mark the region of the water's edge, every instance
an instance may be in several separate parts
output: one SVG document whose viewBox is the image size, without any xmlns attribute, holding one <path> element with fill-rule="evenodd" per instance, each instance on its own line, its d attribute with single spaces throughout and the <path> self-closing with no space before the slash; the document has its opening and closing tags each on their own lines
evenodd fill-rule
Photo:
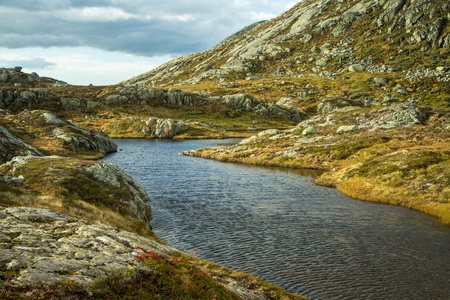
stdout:
<svg viewBox="0 0 450 300">
<path fill-rule="evenodd" d="M 122 150 L 104 159 L 122 167 L 143 185 L 149 194 L 155 218 L 152 224 L 156 234 L 178 249 L 236 270 L 252 274 L 282 287 L 289 291 L 305 295 L 313 299 L 346 298 L 397 299 L 401 295 L 410 299 L 446 299 L 449 280 L 447 263 L 450 259 L 450 254 L 447 245 L 450 241 L 449 229 L 442 226 L 429 216 L 402 208 L 354 200 L 343 195 L 335 189 L 324 188 L 313 183 L 310 177 L 302 177 L 311 170 L 276 168 L 262 168 L 249 165 L 225 164 L 212 160 L 179 156 L 177 152 L 226 144 L 231 141 L 222 140 L 182 141 L 181 142 L 116 140 Z M 411 287 L 411 282 L 416 282 L 418 277 L 422 280 Z"/>
</svg>

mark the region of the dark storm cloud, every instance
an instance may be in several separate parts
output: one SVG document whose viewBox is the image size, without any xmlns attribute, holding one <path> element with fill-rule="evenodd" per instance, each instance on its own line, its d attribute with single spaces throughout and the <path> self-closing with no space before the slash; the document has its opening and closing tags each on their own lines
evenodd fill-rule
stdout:
<svg viewBox="0 0 450 300">
<path fill-rule="evenodd" d="M 132 1 L 124 0 L 29 0 L 25 1 L 3 0 L 0 4 L 0 18 L 2 22 L 0 29 L 0 46 L 7 48 L 68 46 L 84 46 L 113 51 L 150 56 L 170 54 L 175 55 L 202 51 L 218 43 L 222 39 L 256 20 L 249 17 L 249 9 L 261 1 L 246 0 L 237 1 L 229 0 L 198 0 L 194 1 L 178 0 L 171 1 L 137 0 Z M 257 4 L 261 7 L 266 6 L 269 1 L 262 1 L 266 4 Z"/>
</svg>

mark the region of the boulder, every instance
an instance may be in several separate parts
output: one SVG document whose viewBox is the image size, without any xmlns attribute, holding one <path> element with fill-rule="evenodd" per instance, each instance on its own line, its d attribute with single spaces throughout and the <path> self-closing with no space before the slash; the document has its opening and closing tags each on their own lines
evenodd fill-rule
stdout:
<svg viewBox="0 0 450 300">
<path fill-rule="evenodd" d="M 264 131 L 263 131 L 259 133 L 258 132 L 258 137 L 267 136 L 271 136 L 283 133 L 280 130 L 276 129 L 269 129 Z"/>
<path fill-rule="evenodd" d="M 167 139 L 171 139 L 172 138 L 176 135 L 177 131 L 177 124 L 171 119 L 159 119 L 156 124 L 155 132 L 155 136 L 159 138 Z"/>
<path fill-rule="evenodd" d="M 348 70 L 351 72 L 359 72 L 364 70 L 364 66 L 360 64 L 354 64 L 350 66 L 349 66 Z"/>
<path fill-rule="evenodd" d="M 343 125 L 345 126 L 340 126 L 337 130 L 336 132 L 339 133 L 345 133 L 355 131 L 356 131 L 360 128 L 356 125 L 346 125 L 348 126 Z"/>
<path fill-rule="evenodd" d="M 379 77 L 375 77 L 373 80 L 373 82 L 376 86 L 380 87 L 384 86 L 388 83 L 388 79 Z"/>
<path fill-rule="evenodd" d="M 305 135 L 309 135 L 314 134 L 318 132 L 313 126 L 311 126 L 307 127 L 307 128 L 303 130 L 302 134 Z"/>
<path fill-rule="evenodd" d="M 329 101 L 325 101 L 323 102 L 318 104 L 317 107 L 317 112 L 320 114 L 327 114 L 331 112 L 336 109 L 338 108 L 334 106 Z"/>
<path fill-rule="evenodd" d="M 374 116 L 369 121 L 365 123 L 360 126 L 362 128 L 369 128 L 373 129 L 382 128 L 410 127 L 416 126 L 421 124 L 425 117 L 425 114 L 418 108 L 413 105 L 392 105 L 385 108 L 375 109 L 369 113 Z"/>
</svg>

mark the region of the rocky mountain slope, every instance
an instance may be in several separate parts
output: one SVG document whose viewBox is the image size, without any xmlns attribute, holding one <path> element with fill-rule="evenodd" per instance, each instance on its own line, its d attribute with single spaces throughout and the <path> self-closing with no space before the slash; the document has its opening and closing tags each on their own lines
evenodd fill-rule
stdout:
<svg viewBox="0 0 450 300">
<path fill-rule="evenodd" d="M 265 77 L 285 76 L 289 77 L 310 76 L 318 76 L 328 78 L 337 78 L 349 71 L 364 71 L 371 74 L 382 73 L 399 73 L 405 78 L 412 80 L 434 77 L 439 81 L 449 82 L 448 58 L 450 41 L 449 14 L 450 8 L 447 1 L 411 0 L 353 0 L 349 1 L 329 0 L 307 0 L 300 2 L 289 11 L 274 19 L 257 26 L 250 31 L 232 39 L 228 39 L 208 51 L 180 57 L 165 64 L 156 69 L 131 79 L 126 84 L 194 84 L 206 79 L 217 78 L 222 83 L 232 74 L 233 78 L 239 75 L 245 78 L 249 72 L 254 76 Z"/>
</svg>

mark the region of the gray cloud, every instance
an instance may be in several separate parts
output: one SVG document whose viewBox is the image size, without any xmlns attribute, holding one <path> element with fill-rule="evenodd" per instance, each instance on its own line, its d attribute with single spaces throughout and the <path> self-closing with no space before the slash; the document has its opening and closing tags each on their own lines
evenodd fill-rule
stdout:
<svg viewBox="0 0 450 300">
<path fill-rule="evenodd" d="M 14 0 L 3 0 L 0 4 L 0 18 L 2 22 L 0 29 L 0 46 L 8 48 L 78 46 L 85 46 L 110 51 L 116 51 L 147 56 L 166 55 L 179 55 L 208 49 L 229 35 L 257 20 L 251 18 L 251 13 L 272 12 L 277 9 L 276 13 L 281 13 L 290 0 L 267 0 L 263 1 L 249 0 L 234 1 L 230 0 L 195 0 L 190 1 L 180 0 L 164 1 L 142 0 L 29 0 L 25 2 Z"/>
</svg>

